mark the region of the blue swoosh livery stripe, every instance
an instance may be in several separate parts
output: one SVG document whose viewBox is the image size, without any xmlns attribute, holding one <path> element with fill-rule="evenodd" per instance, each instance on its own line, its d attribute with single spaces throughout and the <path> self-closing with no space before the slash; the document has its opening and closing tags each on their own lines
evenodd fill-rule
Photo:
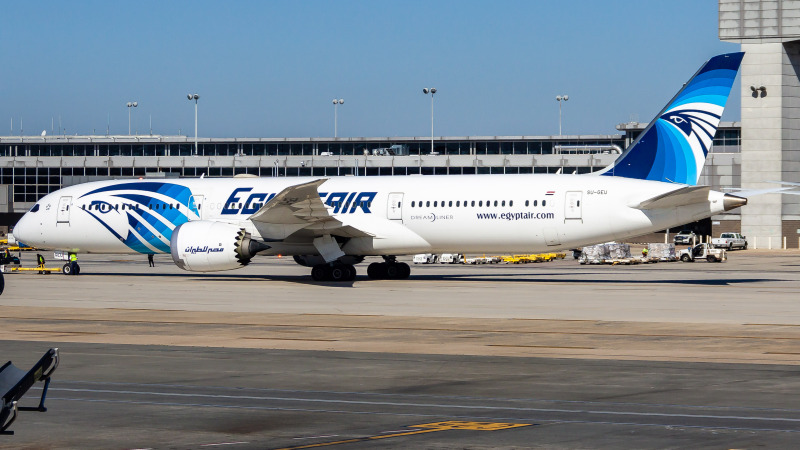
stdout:
<svg viewBox="0 0 800 450">
<path fill-rule="evenodd" d="M 160 252 L 169 253 L 171 248 L 164 241 L 169 241 L 173 230 L 178 226 L 192 219 L 181 209 L 169 207 L 178 203 L 184 207 L 197 218 L 199 213 L 192 199 L 192 194 L 190 189 L 184 186 L 172 183 L 158 182 L 132 182 L 105 186 L 84 194 L 80 198 L 88 197 L 97 194 L 105 194 L 125 200 L 125 204 L 133 204 L 136 208 L 132 210 L 123 208 L 118 212 L 126 214 L 128 229 L 123 233 L 114 230 L 112 226 L 99 215 L 88 209 L 86 211 L 128 247 L 137 252 L 146 254 L 154 253 L 153 248 Z M 170 198 L 170 202 L 155 197 L 155 194 Z M 159 238 L 148 226 L 148 225 L 163 237 Z"/>
</svg>

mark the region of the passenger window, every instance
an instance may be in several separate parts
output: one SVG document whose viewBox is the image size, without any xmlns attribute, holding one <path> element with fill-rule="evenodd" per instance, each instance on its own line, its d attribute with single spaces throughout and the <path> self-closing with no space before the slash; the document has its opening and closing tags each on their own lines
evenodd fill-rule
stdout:
<svg viewBox="0 0 800 450">
<path fill-rule="evenodd" d="M 451 201 L 449 201 L 448 206 L 451 207 L 453 206 L 453 202 Z"/>
<path fill-rule="evenodd" d="M 426 207 L 430 207 L 430 201 L 426 201 Z"/>
<path fill-rule="evenodd" d="M 436 207 L 437 207 L 437 201 L 434 201 L 433 206 Z"/>
<path fill-rule="evenodd" d="M 505 203 L 507 202 L 503 201 L 502 200 L 501 206 L 505 207 Z"/>
<path fill-rule="evenodd" d="M 510 200 L 509 202 L 509 206 L 512 207 L 513 207 L 513 200 Z"/>
<path fill-rule="evenodd" d="M 538 200 L 534 200 L 533 205 L 534 207 L 538 206 Z"/>
<path fill-rule="evenodd" d="M 411 206 L 412 207 L 416 206 L 415 205 L 415 201 L 412 201 Z"/>
<path fill-rule="evenodd" d="M 546 205 L 546 200 L 543 200 L 542 205 L 544 208 Z"/>
<path fill-rule="evenodd" d="M 456 203 L 456 207 L 460 207 L 460 201 L 457 201 Z"/>
<path fill-rule="evenodd" d="M 475 203 L 474 199 L 471 203 L 471 206 L 474 207 L 475 207 Z"/>
<path fill-rule="evenodd" d="M 479 201 L 479 207 L 482 207 L 483 206 L 483 202 L 481 201 Z"/>
</svg>

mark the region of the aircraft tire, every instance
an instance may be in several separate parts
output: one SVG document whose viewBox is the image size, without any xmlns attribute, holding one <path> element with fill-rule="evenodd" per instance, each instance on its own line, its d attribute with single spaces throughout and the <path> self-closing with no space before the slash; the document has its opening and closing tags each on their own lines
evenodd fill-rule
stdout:
<svg viewBox="0 0 800 450">
<path fill-rule="evenodd" d="M 386 263 L 371 263 L 368 267 L 367 274 L 370 279 L 382 279 L 386 278 Z"/>
<path fill-rule="evenodd" d="M 353 281 L 356 279 L 357 273 L 355 266 L 348 264 L 344 266 L 347 268 L 348 272 L 347 276 L 344 281 Z"/>
<path fill-rule="evenodd" d="M 75 275 L 79 275 L 80 273 L 80 266 L 81 265 L 77 264 L 75 266 Z"/>
<path fill-rule="evenodd" d="M 386 267 L 385 268 L 385 272 L 386 276 L 384 276 L 388 279 L 396 279 L 400 278 L 399 268 L 398 267 L 399 265 L 395 263 L 384 263 Z"/>
<path fill-rule="evenodd" d="M 326 281 L 328 278 L 328 271 L 329 267 L 325 264 L 318 264 L 313 267 L 311 273 L 312 279 L 315 281 Z"/>
<path fill-rule="evenodd" d="M 65 275 L 71 275 L 72 269 L 71 271 L 71 267 L 69 263 L 67 263 L 62 266 L 62 273 Z"/>
<path fill-rule="evenodd" d="M 336 282 L 345 281 L 349 277 L 350 271 L 347 267 L 347 265 L 338 264 L 328 269 L 328 280 Z"/>
<path fill-rule="evenodd" d="M 408 264 L 404 263 L 399 263 L 397 264 L 398 272 L 398 279 L 405 279 L 409 278 L 411 271 L 410 267 Z"/>
</svg>

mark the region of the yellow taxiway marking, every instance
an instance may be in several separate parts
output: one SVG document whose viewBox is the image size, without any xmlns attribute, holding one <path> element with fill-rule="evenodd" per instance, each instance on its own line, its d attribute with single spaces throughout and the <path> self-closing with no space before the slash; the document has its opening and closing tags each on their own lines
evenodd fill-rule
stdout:
<svg viewBox="0 0 800 450">
<path fill-rule="evenodd" d="M 475 422 L 463 421 L 446 421 L 408 426 L 411 430 L 382 435 L 373 436 L 306 445 L 287 447 L 276 450 L 289 450 L 313 448 L 327 446 L 381 439 L 413 435 L 450 430 L 494 431 L 523 427 L 532 425 L 533 424 L 511 423 Z M 420 430 L 412 430 L 415 428 L 423 428 Z"/>
</svg>

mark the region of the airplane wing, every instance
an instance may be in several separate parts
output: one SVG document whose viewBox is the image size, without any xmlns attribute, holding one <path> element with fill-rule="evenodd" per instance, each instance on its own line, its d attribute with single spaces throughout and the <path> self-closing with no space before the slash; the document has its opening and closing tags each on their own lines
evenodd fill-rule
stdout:
<svg viewBox="0 0 800 450">
<path fill-rule="evenodd" d="M 254 222 L 262 223 L 272 228 L 289 229 L 298 230 L 302 229 L 319 230 L 351 237 L 364 237 L 373 235 L 352 226 L 346 225 L 331 215 L 327 206 L 323 203 L 318 191 L 319 186 L 326 182 L 327 177 L 309 182 L 295 185 L 286 188 L 265 204 L 254 214 L 248 219 Z"/>
<path fill-rule="evenodd" d="M 730 193 L 737 196 L 745 198 L 758 195 L 774 193 L 789 194 L 793 194 L 795 195 L 800 194 L 800 192 L 796 191 L 791 191 L 792 187 L 785 187 L 783 188 L 773 188 L 753 190 L 746 190 L 744 189 L 734 190 Z"/>
<path fill-rule="evenodd" d="M 737 192 L 737 195 L 747 196 L 748 195 L 757 195 L 765 193 L 777 193 L 795 195 L 800 195 L 800 191 L 796 191 L 790 190 L 795 188 L 800 187 L 800 183 L 796 182 L 778 181 L 767 181 L 767 183 L 779 184 L 784 185 L 789 187 L 776 188 L 759 190 L 745 191 Z"/>
<path fill-rule="evenodd" d="M 686 186 L 676 190 L 647 199 L 635 205 L 631 205 L 633 208 L 646 210 L 653 209 L 671 208 L 679 206 L 683 206 L 698 203 L 707 202 L 710 190 L 710 186 Z"/>
<path fill-rule="evenodd" d="M 273 224 L 309 224 L 322 221 L 335 220 L 329 214 L 318 193 L 318 187 L 328 179 L 319 179 L 313 181 L 288 187 L 279 193 L 252 215 L 249 219 L 255 222 L 261 222 Z"/>
</svg>

